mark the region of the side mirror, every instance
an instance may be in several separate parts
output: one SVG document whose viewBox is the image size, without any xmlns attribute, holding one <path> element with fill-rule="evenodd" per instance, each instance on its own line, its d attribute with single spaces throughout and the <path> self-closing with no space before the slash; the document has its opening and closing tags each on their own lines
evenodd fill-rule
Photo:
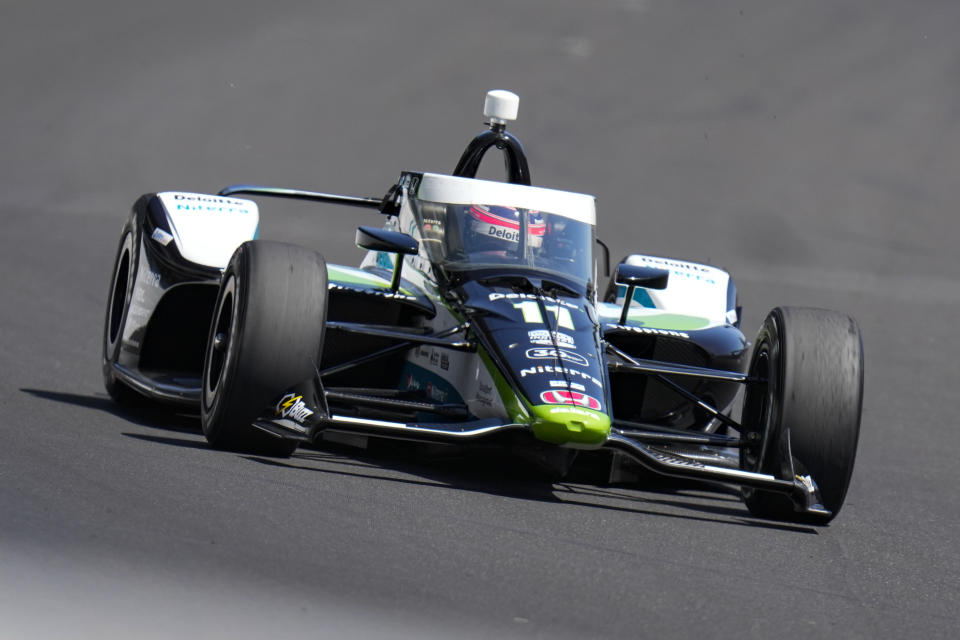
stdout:
<svg viewBox="0 0 960 640">
<path fill-rule="evenodd" d="M 395 292 L 399 290 L 403 260 L 402 255 L 416 255 L 419 250 L 419 244 L 415 239 L 408 235 L 400 232 L 366 226 L 359 226 L 356 235 L 355 242 L 358 247 L 374 251 L 381 251 L 399 254 L 395 264 L 391 285 L 391 290 Z"/>
<path fill-rule="evenodd" d="M 652 289 L 666 289 L 669 277 L 669 271 L 651 267 L 622 263 L 616 268 L 615 283 L 627 285 L 627 290 L 619 322 L 620 325 L 626 325 L 628 311 L 633 298 L 634 291 L 637 286 Z"/>
<path fill-rule="evenodd" d="M 662 290 L 666 288 L 669 276 L 669 271 L 651 267 L 622 263 L 618 265 L 614 281 L 618 284 L 624 284 L 630 286 L 640 286 L 646 288 Z"/>
<path fill-rule="evenodd" d="M 417 254 L 419 250 L 418 241 L 406 234 L 389 230 L 366 226 L 360 226 L 357 231 L 355 241 L 358 247 L 374 251 L 382 251 L 390 253 L 397 253 L 403 255 L 410 255 Z"/>
</svg>

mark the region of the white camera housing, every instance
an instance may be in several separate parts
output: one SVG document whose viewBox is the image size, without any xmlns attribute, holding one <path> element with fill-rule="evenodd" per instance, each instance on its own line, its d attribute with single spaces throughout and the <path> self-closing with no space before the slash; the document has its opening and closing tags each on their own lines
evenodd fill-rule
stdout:
<svg viewBox="0 0 960 640">
<path fill-rule="evenodd" d="M 517 119 L 519 103 L 519 96 L 512 92 L 504 90 L 492 90 L 487 92 L 484 105 L 484 117 L 488 120 L 490 124 L 504 124 Z"/>
</svg>

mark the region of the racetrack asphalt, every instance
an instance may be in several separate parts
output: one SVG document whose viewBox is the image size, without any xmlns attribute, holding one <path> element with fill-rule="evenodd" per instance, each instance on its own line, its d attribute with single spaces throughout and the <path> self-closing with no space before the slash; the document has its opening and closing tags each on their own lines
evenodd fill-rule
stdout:
<svg viewBox="0 0 960 640">
<path fill-rule="evenodd" d="M 960 4 L 945 2 L 767 2 L 677 3 L 649 0 L 485 2 L 92 2 L 0 3 L 0 349 L 0 638 L 497 637 L 955 637 L 960 599 L 957 395 L 960 203 Z M 734 493 L 698 484 L 605 488 L 573 482 L 552 485 L 481 461 L 331 448 L 302 450 L 282 461 L 210 450 L 191 416 L 124 412 L 110 403 L 101 384 L 99 350 L 108 279 L 121 225 L 134 199 L 144 191 L 212 191 L 241 181 L 379 197 L 403 169 L 449 172 L 481 121 L 482 95 L 493 87 L 520 93 L 520 118 L 510 129 L 525 143 L 535 184 L 597 195 L 600 233 L 616 259 L 633 251 L 706 261 L 732 271 L 739 288 L 746 334 L 753 336 L 771 306 L 787 304 L 838 308 L 858 318 L 864 334 L 866 391 L 858 461 L 843 511 L 827 528 L 784 525 L 752 518 Z M 376 213 L 286 202 L 261 202 L 262 236 L 314 246 L 333 262 L 355 264 L 354 228 L 380 222 Z"/>
</svg>

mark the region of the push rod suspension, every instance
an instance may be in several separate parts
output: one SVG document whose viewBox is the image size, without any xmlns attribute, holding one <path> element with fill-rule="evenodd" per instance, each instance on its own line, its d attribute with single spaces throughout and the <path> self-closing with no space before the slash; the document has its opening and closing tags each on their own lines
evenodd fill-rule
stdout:
<svg viewBox="0 0 960 640">
<path fill-rule="evenodd" d="M 747 376 L 743 375 L 741 379 L 736 379 L 742 374 L 706 369 L 701 369 L 709 375 L 693 373 L 699 368 L 677 365 L 665 365 L 661 363 L 637 360 L 611 344 L 607 343 L 608 349 L 628 362 L 632 366 L 626 367 L 615 362 L 610 368 L 615 371 L 619 365 L 621 369 L 648 374 L 683 397 L 695 403 L 716 419 L 742 433 L 743 429 L 741 425 L 674 381 L 667 378 L 664 374 L 686 375 L 702 378 L 716 378 L 739 382 L 747 382 Z"/>
<path fill-rule="evenodd" d="M 335 374 L 359 365 L 367 363 L 389 355 L 409 349 L 418 344 L 409 340 L 405 340 L 401 342 L 384 348 L 367 355 L 321 370 L 318 374 L 321 378 L 327 376 Z M 469 327 L 469 324 L 463 324 L 439 332 L 431 335 L 430 337 L 440 339 L 440 342 L 433 342 L 429 343 L 438 346 L 444 346 L 442 339 L 465 330 Z M 416 336 L 420 339 L 428 336 Z M 328 323 L 328 327 L 334 323 Z"/>
</svg>

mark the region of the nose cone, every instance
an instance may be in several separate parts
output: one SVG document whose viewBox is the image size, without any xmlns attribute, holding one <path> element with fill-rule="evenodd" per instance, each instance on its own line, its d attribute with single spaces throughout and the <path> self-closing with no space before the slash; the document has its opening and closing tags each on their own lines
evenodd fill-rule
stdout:
<svg viewBox="0 0 960 640">
<path fill-rule="evenodd" d="M 535 436 L 540 440 L 554 444 L 575 446 L 581 448 L 597 448 L 603 445 L 609 435 L 611 425 L 609 416 L 603 413 L 584 408 L 564 405 L 539 405 L 532 408 L 531 426 Z"/>
</svg>

